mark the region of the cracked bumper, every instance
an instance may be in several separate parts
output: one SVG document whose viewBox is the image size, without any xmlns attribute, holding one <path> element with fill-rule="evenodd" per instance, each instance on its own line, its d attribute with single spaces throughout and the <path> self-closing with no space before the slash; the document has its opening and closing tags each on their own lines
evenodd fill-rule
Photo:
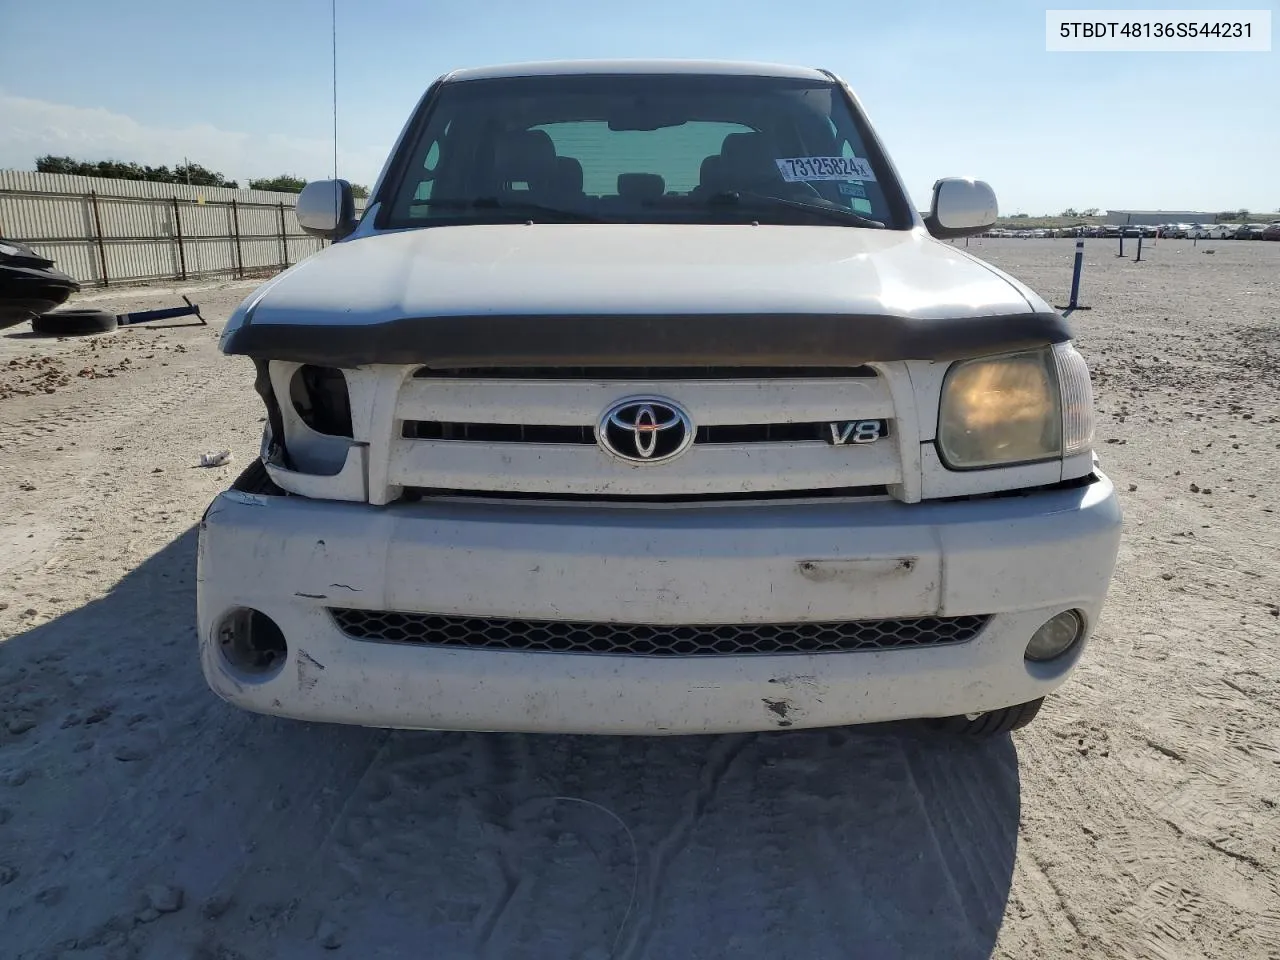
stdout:
<svg viewBox="0 0 1280 960">
<path fill-rule="evenodd" d="M 1111 483 L 1103 476 L 1087 487 L 982 501 L 906 504 L 885 501 L 658 507 L 443 501 L 385 507 L 227 493 L 214 500 L 201 527 L 198 585 L 199 634 L 203 671 L 214 692 L 249 710 L 304 719 L 409 728 L 651 734 L 716 732 L 846 724 L 978 712 L 1044 696 L 1064 681 L 1085 646 L 1052 664 L 1029 664 L 1021 654 L 1034 629 L 1062 609 L 1079 608 L 1091 629 L 1102 606 L 1118 547 L 1121 516 Z M 683 657 L 644 657 L 415 646 L 354 640 L 339 630 L 328 610 L 336 607 L 488 617 L 667 624 L 754 623 L 982 614 L 993 619 L 977 638 L 958 645 L 845 653 Z M 280 669 L 265 677 L 246 676 L 226 663 L 215 636 L 225 613 L 244 606 L 262 611 L 280 626 L 290 649 Z"/>
</svg>

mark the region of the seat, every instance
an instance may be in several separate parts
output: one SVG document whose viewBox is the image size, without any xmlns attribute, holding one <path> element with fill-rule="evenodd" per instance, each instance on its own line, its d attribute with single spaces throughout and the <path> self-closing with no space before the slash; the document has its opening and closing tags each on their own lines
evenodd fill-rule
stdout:
<svg viewBox="0 0 1280 960">
<path fill-rule="evenodd" d="M 496 192 L 501 195 L 514 193 L 525 199 L 530 199 L 531 195 L 545 198 L 554 195 L 562 175 L 553 141 L 544 130 L 524 130 L 505 133 L 496 142 L 494 154 L 494 171 Z"/>
<path fill-rule="evenodd" d="M 784 183 L 776 165 L 777 153 L 768 137 L 763 134 L 754 132 L 732 133 L 725 137 L 714 172 L 715 179 L 719 181 L 716 192 L 736 190 L 758 191 Z"/>
<path fill-rule="evenodd" d="M 556 164 L 557 171 L 556 176 L 555 192 L 558 199 L 563 202 L 579 202 L 585 199 L 584 187 L 584 177 L 582 165 L 577 159 L 569 157 L 556 157 Z"/>
<path fill-rule="evenodd" d="M 717 153 L 704 158 L 700 166 L 699 182 L 690 192 L 691 197 L 705 198 L 722 191 L 721 158 Z"/>
<path fill-rule="evenodd" d="M 665 189 L 665 181 L 660 175 L 647 173 L 625 173 L 617 175 L 617 192 L 622 201 L 633 204 L 640 204 L 657 200 L 663 196 Z"/>
</svg>

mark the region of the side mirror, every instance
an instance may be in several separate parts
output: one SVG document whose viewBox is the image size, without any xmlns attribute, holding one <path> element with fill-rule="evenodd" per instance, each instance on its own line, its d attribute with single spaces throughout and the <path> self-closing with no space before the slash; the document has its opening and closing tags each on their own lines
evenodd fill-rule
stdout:
<svg viewBox="0 0 1280 960">
<path fill-rule="evenodd" d="M 307 183 L 299 195 L 296 207 L 296 214 L 300 227 L 308 234 L 334 240 L 343 238 L 355 228 L 356 222 L 353 196 L 350 183 L 344 180 L 321 180 Z"/>
<path fill-rule="evenodd" d="M 995 224 L 998 213 L 997 202 L 993 191 L 986 182 L 963 178 L 948 178 L 937 181 L 934 186 L 930 213 L 925 219 L 925 225 L 931 235 L 939 239 L 948 239 L 980 233 Z"/>
</svg>

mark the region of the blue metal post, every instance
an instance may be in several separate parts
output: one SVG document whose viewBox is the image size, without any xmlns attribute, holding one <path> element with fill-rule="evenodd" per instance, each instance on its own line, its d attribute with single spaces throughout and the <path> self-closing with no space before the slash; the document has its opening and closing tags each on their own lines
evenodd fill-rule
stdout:
<svg viewBox="0 0 1280 960">
<path fill-rule="evenodd" d="M 1084 243 L 1083 239 L 1077 239 L 1073 273 L 1069 304 L 1069 309 L 1077 309 L 1079 288 L 1082 270 L 1084 254 Z"/>
</svg>

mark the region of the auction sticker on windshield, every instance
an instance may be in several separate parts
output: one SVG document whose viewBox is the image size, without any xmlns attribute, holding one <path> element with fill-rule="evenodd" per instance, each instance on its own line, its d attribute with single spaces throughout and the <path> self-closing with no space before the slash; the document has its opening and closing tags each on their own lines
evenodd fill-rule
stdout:
<svg viewBox="0 0 1280 960">
<path fill-rule="evenodd" d="M 784 180 L 788 182 L 805 181 L 843 181 L 850 180 L 875 181 L 874 171 L 865 159 L 856 157 L 805 157 L 780 159 L 775 161 Z"/>
</svg>

